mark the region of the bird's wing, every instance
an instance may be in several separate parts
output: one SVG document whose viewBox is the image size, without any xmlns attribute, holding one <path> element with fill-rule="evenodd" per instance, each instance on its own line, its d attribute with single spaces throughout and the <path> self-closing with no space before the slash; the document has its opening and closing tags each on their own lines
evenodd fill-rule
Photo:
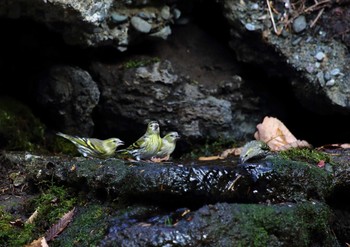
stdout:
<svg viewBox="0 0 350 247">
<path fill-rule="evenodd" d="M 137 149 L 144 148 L 147 142 L 148 136 L 146 135 L 144 135 L 141 137 L 127 148 L 129 150 L 133 150 Z"/>
</svg>

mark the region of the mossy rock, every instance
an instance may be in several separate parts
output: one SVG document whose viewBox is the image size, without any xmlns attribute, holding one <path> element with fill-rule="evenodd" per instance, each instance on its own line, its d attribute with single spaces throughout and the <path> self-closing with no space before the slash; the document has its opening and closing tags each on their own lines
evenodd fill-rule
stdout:
<svg viewBox="0 0 350 247">
<path fill-rule="evenodd" d="M 41 145 L 44 143 L 44 133 L 45 128 L 38 118 L 35 117 L 29 108 L 20 102 L 11 98 L 6 97 L 2 97 L 0 100 L 0 149 L 13 150 L 19 150 L 32 151 L 39 150 Z"/>
<path fill-rule="evenodd" d="M 26 218 L 20 219 L 16 216 L 9 213 L 4 208 L 0 207 L 0 246 L 10 246 L 12 247 L 23 246 L 30 243 L 34 240 L 44 236 L 45 232 L 54 224 L 66 213 L 72 209 L 76 205 L 77 201 L 73 194 L 71 194 L 69 190 L 60 186 L 51 185 L 38 195 L 24 205 Z M 32 223 L 25 223 L 29 216 L 33 214 L 36 210 L 37 216 L 34 218 Z M 12 225 L 10 222 L 18 222 Z"/>
<path fill-rule="evenodd" d="M 317 164 L 321 161 L 327 162 L 327 163 L 331 162 L 331 157 L 329 154 L 314 149 L 304 148 L 294 148 L 292 149 L 286 150 L 279 153 L 280 156 L 286 158 L 293 160 L 300 161 Z"/>
<path fill-rule="evenodd" d="M 105 235 L 107 231 L 109 214 L 112 212 L 112 209 L 108 207 L 101 204 L 96 204 L 92 203 L 82 207 L 78 209 L 73 222 L 71 222 L 69 226 L 50 246 L 65 246 L 69 247 L 78 246 L 98 246 L 98 243 L 102 240 Z"/>
<path fill-rule="evenodd" d="M 28 243 L 32 240 L 33 240 L 33 230 L 34 226 L 30 224 L 25 224 L 21 226 L 17 226 L 10 224 L 10 222 L 14 222 L 17 220 L 11 214 L 7 212 L 1 207 L 0 208 L 0 240 L 1 246 L 22 246 Z"/>
<path fill-rule="evenodd" d="M 246 170 L 257 180 L 255 189 L 260 192 L 256 196 L 261 198 L 256 201 L 263 201 L 264 198 L 272 201 L 273 202 L 300 202 L 312 199 L 321 201 L 325 201 L 332 191 L 332 175 L 320 168 L 315 164 L 300 161 L 296 161 L 286 158 L 278 156 L 274 156 L 255 164 L 249 164 Z"/>
<path fill-rule="evenodd" d="M 324 204 L 316 202 L 306 202 L 299 204 L 260 205 L 254 204 L 237 204 L 219 203 L 212 205 L 206 205 L 194 211 L 179 215 L 177 210 L 165 215 L 161 213 L 154 218 L 154 213 L 147 217 L 141 215 L 137 217 L 122 218 L 111 225 L 109 233 L 99 246 L 113 246 L 117 243 L 124 243 L 119 246 L 237 246 L 241 247 L 252 246 L 256 247 L 305 246 L 340 246 L 331 229 L 331 218 L 332 214 L 329 208 Z M 174 217 L 181 220 L 164 220 Z"/>
</svg>

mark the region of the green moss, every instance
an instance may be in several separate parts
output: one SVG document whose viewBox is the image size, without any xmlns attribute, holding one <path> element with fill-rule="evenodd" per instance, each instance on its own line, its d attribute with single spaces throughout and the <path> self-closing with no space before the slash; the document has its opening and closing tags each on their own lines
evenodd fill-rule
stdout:
<svg viewBox="0 0 350 247">
<path fill-rule="evenodd" d="M 309 163 L 316 163 L 316 164 L 322 160 L 328 163 L 331 161 L 331 157 L 327 154 L 316 150 L 314 149 L 300 148 L 294 148 L 292 149 L 280 152 L 280 156 L 286 158 L 298 161 L 301 161 Z"/>
<path fill-rule="evenodd" d="M 126 69 L 136 68 L 146 66 L 159 62 L 161 60 L 157 57 L 153 57 L 155 58 L 145 58 L 138 60 L 130 60 L 124 63 L 123 67 Z"/>
<path fill-rule="evenodd" d="M 101 205 L 93 204 L 84 207 L 80 209 L 80 212 L 75 216 L 74 220 L 64 232 L 52 243 L 52 246 L 65 246 L 69 247 L 74 246 L 97 246 L 102 239 L 105 235 L 108 227 L 108 222 L 106 218 L 109 214 L 109 209 Z"/>
<path fill-rule="evenodd" d="M 76 199 L 70 195 L 68 191 L 62 187 L 52 185 L 36 198 L 28 203 L 28 215 L 33 213 L 37 208 L 39 213 L 32 224 L 23 224 L 23 226 L 16 226 L 9 223 L 16 220 L 13 216 L 0 207 L 0 243 L 4 244 L 4 246 L 23 246 L 44 235 L 47 230 L 54 224 L 66 213 L 73 208 L 76 203 Z"/>
<path fill-rule="evenodd" d="M 0 148 L 11 150 L 22 150 L 31 151 L 40 149 L 40 145 L 44 143 L 44 125 L 32 114 L 30 109 L 21 103 L 13 99 L 9 98 L 0 98 Z"/>
<path fill-rule="evenodd" d="M 331 191 L 332 187 L 332 175 L 320 168 L 315 164 L 311 164 L 306 162 L 296 161 L 285 158 L 283 158 L 276 156 L 278 157 L 269 157 L 266 162 L 273 164 L 273 169 L 276 174 L 277 172 L 277 178 L 275 193 L 277 194 L 271 194 L 272 197 L 279 198 L 282 200 L 295 201 L 302 201 L 310 198 L 324 201 Z M 283 184 L 283 186 L 277 187 L 278 184 Z"/>
<path fill-rule="evenodd" d="M 76 198 L 74 197 L 63 187 L 52 185 L 47 190 L 43 191 L 40 196 L 33 200 L 33 204 L 34 208 L 38 208 L 38 216 L 36 222 L 37 231 L 44 232 L 55 223 L 66 213 L 71 210 L 75 206 L 76 202 Z"/>
<path fill-rule="evenodd" d="M 0 243 L 4 245 L 1 246 L 22 246 L 30 242 L 34 239 L 33 236 L 33 230 L 34 226 L 30 224 L 25 224 L 22 226 L 16 226 L 12 224 L 10 224 L 10 222 L 14 222 L 16 220 L 12 215 L 8 213 L 1 207 L 0 208 Z"/>
<path fill-rule="evenodd" d="M 331 213 L 327 207 L 319 203 L 308 203 L 296 204 L 290 206 L 284 205 L 269 206 L 265 205 L 257 205 L 241 204 L 237 206 L 234 211 L 237 230 L 238 231 L 237 240 L 233 246 L 254 246 L 258 247 L 269 246 L 283 246 L 287 244 L 290 246 L 310 246 L 313 242 L 324 243 L 324 246 L 331 246 L 335 238 L 331 236 L 329 221 Z M 319 234 L 322 237 L 318 238 Z"/>
</svg>

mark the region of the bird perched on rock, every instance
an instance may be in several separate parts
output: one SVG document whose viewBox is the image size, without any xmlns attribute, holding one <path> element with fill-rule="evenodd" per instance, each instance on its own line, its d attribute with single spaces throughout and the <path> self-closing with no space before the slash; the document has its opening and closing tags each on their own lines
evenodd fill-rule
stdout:
<svg viewBox="0 0 350 247">
<path fill-rule="evenodd" d="M 121 150 L 119 151 L 124 151 L 128 153 L 133 156 L 136 160 L 148 160 L 155 156 L 159 150 L 161 146 L 160 130 L 158 122 L 154 121 L 150 121 L 152 122 L 149 122 L 147 128 L 146 133 L 135 142 L 127 148 L 125 150 Z"/>
<path fill-rule="evenodd" d="M 117 138 L 110 138 L 105 140 L 101 140 L 94 138 L 89 138 L 73 136 L 65 134 L 59 132 L 59 133 L 56 134 L 72 142 L 77 148 L 78 152 L 82 154 L 84 157 L 105 158 L 111 157 L 114 153 L 117 147 L 123 145 L 124 143 L 123 141 Z"/>
<path fill-rule="evenodd" d="M 169 132 L 160 140 L 162 140 L 160 149 L 159 150 L 156 155 L 152 158 L 152 161 L 156 162 L 160 162 L 164 160 L 168 160 L 175 149 L 176 145 L 176 141 L 180 138 L 180 135 L 177 133 L 179 132 Z"/>
<path fill-rule="evenodd" d="M 262 158 L 270 154 L 270 149 L 268 145 L 264 142 L 255 140 L 249 142 L 244 145 L 242 151 L 240 155 L 240 163 L 244 163 L 249 160 L 252 159 L 257 159 Z"/>
</svg>

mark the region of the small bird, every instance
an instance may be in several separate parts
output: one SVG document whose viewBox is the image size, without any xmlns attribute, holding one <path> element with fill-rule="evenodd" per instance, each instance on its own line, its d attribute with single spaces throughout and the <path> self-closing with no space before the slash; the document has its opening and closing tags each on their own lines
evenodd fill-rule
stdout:
<svg viewBox="0 0 350 247">
<path fill-rule="evenodd" d="M 255 140 L 249 142 L 244 145 L 239 159 L 242 164 L 251 159 L 257 159 L 262 158 L 270 154 L 270 149 L 268 145 L 264 142 Z"/>
<path fill-rule="evenodd" d="M 134 157 L 137 161 L 142 160 L 147 160 L 151 159 L 154 155 L 156 155 L 159 150 L 161 146 L 160 130 L 158 122 L 154 121 L 150 121 L 148 124 L 147 128 L 146 133 L 135 142 L 127 148 L 125 150 L 121 150 L 119 151 L 124 151 L 128 153 Z"/>
<path fill-rule="evenodd" d="M 176 142 L 180 137 L 181 136 L 177 133 L 179 132 L 170 132 L 166 134 L 162 139 L 161 147 L 160 148 L 156 155 L 152 158 L 152 161 L 156 162 L 160 162 L 164 160 L 169 160 L 170 156 L 173 152 L 174 151 L 176 146 Z"/>
<path fill-rule="evenodd" d="M 79 153 L 81 153 L 84 157 L 105 158 L 111 157 L 114 153 L 117 147 L 124 145 L 123 141 L 117 138 L 110 138 L 105 140 L 101 140 L 94 138 L 89 138 L 73 136 L 65 134 L 58 132 L 57 135 L 67 139 L 73 143 L 77 148 Z"/>
</svg>

